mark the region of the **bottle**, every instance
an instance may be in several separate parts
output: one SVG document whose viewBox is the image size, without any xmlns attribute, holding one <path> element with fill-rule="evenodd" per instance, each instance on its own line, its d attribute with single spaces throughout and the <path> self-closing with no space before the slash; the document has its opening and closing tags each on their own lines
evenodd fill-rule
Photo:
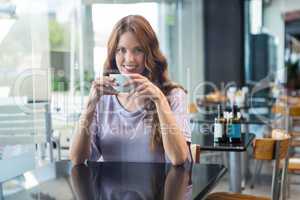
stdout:
<svg viewBox="0 0 300 200">
<path fill-rule="evenodd" d="M 247 133 L 248 131 L 248 127 L 246 117 L 245 119 L 244 114 L 239 112 L 238 115 L 239 120 L 240 118 L 241 128 L 241 133 Z"/>
<path fill-rule="evenodd" d="M 226 124 L 227 126 L 227 121 L 224 115 L 224 113 L 221 106 L 220 107 L 220 120 L 219 120 L 222 125 L 222 130 L 223 130 L 222 134 L 221 143 L 228 143 L 229 141 L 229 139 L 227 133 Z"/>
<path fill-rule="evenodd" d="M 222 140 L 222 139 L 224 132 L 224 128 L 222 123 L 221 122 L 221 116 L 222 110 L 221 112 L 221 107 L 222 106 L 218 105 L 218 114 L 216 119 L 215 117 L 214 128 L 214 142 L 220 143 Z"/>
<path fill-rule="evenodd" d="M 237 113 L 238 113 L 237 106 L 235 105 L 233 105 L 232 110 L 232 115 L 229 121 L 228 128 L 229 134 L 229 138 L 230 142 L 234 143 L 242 141 L 241 140 L 241 123 Z"/>
</svg>

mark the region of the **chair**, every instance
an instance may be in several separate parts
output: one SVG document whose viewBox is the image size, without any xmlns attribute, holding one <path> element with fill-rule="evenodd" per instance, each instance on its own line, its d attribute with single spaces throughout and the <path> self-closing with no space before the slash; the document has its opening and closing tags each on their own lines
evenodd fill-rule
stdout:
<svg viewBox="0 0 300 200">
<path fill-rule="evenodd" d="M 285 128 L 291 137 L 291 141 L 289 154 L 288 173 L 288 180 L 287 184 L 288 192 L 288 197 L 290 193 L 290 188 L 291 184 L 300 184 L 298 183 L 291 182 L 291 175 L 299 175 L 300 169 L 300 153 L 299 155 L 300 149 L 300 132 L 299 130 L 295 130 L 296 127 L 300 127 L 300 97 L 285 97 L 281 102 L 272 107 L 272 112 L 278 115 L 281 115 L 286 117 L 285 122 Z"/>
<path fill-rule="evenodd" d="M 291 142 L 291 146 L 289 154 L 288 173 L 288 180 L 287 184 L 288 192 L 288 196 L 290 196 L 290 189 L 292 184 L 296 184 L 299 185 L 300 183 L 298 182 L 292 182 L 291 179 L 291 175 L 299 175 L 300 173 L 300 132 L 299 130 L 295 130 L 296 126 L 300 127 L 299 120 L 300 122 L 300 97 L 299 99 L 299 105 L 289 107 L 288 112 L 288 129 L 292 139 Z"/>
<path fill-rule="evenodd" d="M 49 153 L 50 161 L 53 162 L 52 134 L 51 115 L 49 111 L 49 103 L 24 104 L 21 106 L 10 103 L 6 105 L 2 104 L 0 106 L 0 144 L 3 148 L 8 147 L 12 147 L 15 145 L 27 145 L 31 148 L 28 151 L 20 152 L 6 158 L 2 157 L 0 160 L 1 171 L 0 169 L 0 182 L 2 182 L 22 174 L 26 171 L 33 169 L 35 166 L 35 145 L 38 145 L 43 150 L 46 143 L 49 147 Z M 45 156 L 42 150 L 42 158 Z"/>
<path fill-rule="evenodd" d="M 217 192 L 215 193 L 209 194 L 206 200 L 270 200 L 269 198 L 265 197 L 260 197 L 252 195 L 242 194 L 235 193 L 221 192 Z"/>
<path fill-rule="evenodd" d="M 290 139 L 289 135 L 285 135 L 282 139 L 265 138 L 257 139 L 256 138 L 254 146 L 254 156 L 256 159 L 267 160 L 273 160 L 274 162 L 271 191 L 271 198 L 272 200 L 279 199 L 280 194 L 284 195 L 284 189 L 286 174 L 286 168 L 283 168 L 282 172 L 281 177 L 279 176 L 280 172 L 280 160 L 285 160 L 286 162 L 287 157 Z M 234 193 L 220 192 L 216 192 L 208 195 L 207 200 L 233 200 L 237 199 L 250 200 L 254 199 L 259 200 L 271 199 L 267 197 L 260 197 L 251 195 L 247 195 Z"/>
<path fill-rule="evenodd" d="M 258 143 L 254 142 L 255 145 L 253 145 L 254 149 L 253 150 L 253 158 L 255 161 L 254 167 L 254 171 L 251 182 L 250 186 L 253 190 L 255 182 L 256 178 L 259 175 L 262 168 L 263 161 L 270 161 L 274 160 L 272 158 L 273 153 L 272 151 L 273 147 L 273 143 L 268 140 L 258 140 L 257 139 Z M 282 129 L 273 129 L 266 139 L 268 138 L 279 139 L 283 138 L 287 135 L 285 131 Z M 265 151 L 261 151 L 260 148 L 264 148 Z"/>
</svg>

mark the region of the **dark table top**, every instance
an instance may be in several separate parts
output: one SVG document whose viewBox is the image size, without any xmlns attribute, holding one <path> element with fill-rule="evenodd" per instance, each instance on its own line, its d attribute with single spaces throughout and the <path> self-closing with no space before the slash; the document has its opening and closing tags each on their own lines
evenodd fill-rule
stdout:
<svg viewBox="0 0 300 200">
<path fill-rule="evenodd" d="M 203 199 L 219 181 L 226 171 L 224 166 L 213 164 L 193 164 L 187 163 L 183 166 L 175 167 L 170 164 L 164 163 L 146 163 L 112 162 L 90 162 L 86 165 L 78 165 L 73 167 L 69 161 L 61 161 L 49 165 L 41 169 L 30 172 L 38 184 L 34 187 L 23 190 L 12 195 L 5 196 L 5 199 L 22 199 L 22 200 L 39 198 L 52 200 L 53 199 L 84 199 L 88 200 L 93 199 L 153 199 L 157 200 L 162 199 Z M 47 178 L 40 176 L 46 171 Z M 40 177 L 42 180 L 38 180 Z"/>
<path fill-rule="evenodd" d="M 245 124 L 250 124 L 265 125 L 269 123 L 272 118 L 271 117 L 269 114 L 250 114 L 248 119 L 246 119 L 242 122 Z M 202 115 L 204 114 L 199 114 L 195 116 L 190 120 L 191 123 L 206 124 L 210 124 L 214 123 L 214 119 L 218 116 L 215 114 L 210 114 Z"/>
<path fill-rule="evenodd" d="M 211 133 L 199 133 L 197 134 L 192 134 L 192 143 L 197 144 L 199 144 L 201 150 L 218 151 L 236 151 L 234 152 L 246 151 L 246 150 L 252 142 L 255 137 L 255 135 L 251 133 L 246 133 L 248 134 L 242 133 L 241 138 L 241 142 L 235 143 L 215 143 L 214 140 L 214 135 Z"/>
<path fill-rule="evenodd" d="M 253 108 L 271 108 L 275 102 L 277 100 L 274 98 L 265 97 L 263 98 L 259 98 L 251 97 L 253 98 L 249 98 L 245 104 L 239 107 L 240 109 L 247 110 Z M 214 109 L 216 110 L 218 105 L 220 104 L 228 110 L 231 110 L 231 107 L 229 102 L 228 101 L 224 102 L 223 101 L 219 102 L 204 102 L 200 100 L 200 101 L 196 102 L 199 107 L 210 109 Z"/>
</svg>

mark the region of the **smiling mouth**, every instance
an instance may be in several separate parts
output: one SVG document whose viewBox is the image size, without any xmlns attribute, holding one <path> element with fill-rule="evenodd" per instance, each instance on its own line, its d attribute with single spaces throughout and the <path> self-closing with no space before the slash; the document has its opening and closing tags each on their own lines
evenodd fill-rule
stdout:
<svg viewBox="0 0 300 200">
<path fill-rule="evenodd" d="M 127 70 L 133 70 L 137 68 L 137 66 L 135 65 L 121 65 Z"/>
</svg>

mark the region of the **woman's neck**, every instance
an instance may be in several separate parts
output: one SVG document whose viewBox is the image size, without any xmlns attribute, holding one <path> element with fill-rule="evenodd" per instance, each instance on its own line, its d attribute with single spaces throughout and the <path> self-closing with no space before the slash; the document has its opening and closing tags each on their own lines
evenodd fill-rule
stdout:
<svg viewBox="0 0 300 200">
<path fill-rule="evenodd" d="M 139 98 L 135 96 L 130 94 L 131 93 L 120 93 L 115 97 L 117 97 L 121 105 L 127 110 L 131 112 L 133 112 L 140 109 L 141 108 L 145 106 L 145 102 L 143 98 Z"/>
</svg>

